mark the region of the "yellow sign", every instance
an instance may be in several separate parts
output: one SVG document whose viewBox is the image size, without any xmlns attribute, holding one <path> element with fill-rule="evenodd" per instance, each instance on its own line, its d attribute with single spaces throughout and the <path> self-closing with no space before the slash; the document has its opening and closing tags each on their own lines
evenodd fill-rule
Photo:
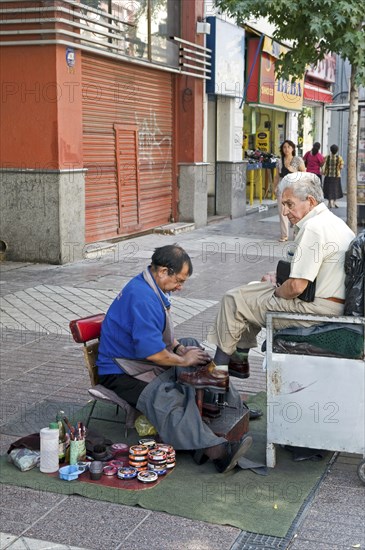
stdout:
<svg viewBox="0 0 365 550">
<path fill-rule="evenodd" d="M 256 133 L 255 146 L 255 148 L 265 152 L 269 152 L 270 150 L 270 132 L 266 131 L 260 131 Z"/>
<path fill-rule="evenodd" d="M 243 135 L 243 139 L 242 148 L 244 150 L 248 150 L 249 146 L 248 148 L 248 134 L 244 133 Z"/>
<path fill-rule="evenodd" d="M 294 83 L 281 78 L 275 81 L 274 102 L 275 105 L 285 107 L 288 109 L 297 110 L 302 110 L 304 87 L 304 79 L 296 80 Z"/>
</svg>

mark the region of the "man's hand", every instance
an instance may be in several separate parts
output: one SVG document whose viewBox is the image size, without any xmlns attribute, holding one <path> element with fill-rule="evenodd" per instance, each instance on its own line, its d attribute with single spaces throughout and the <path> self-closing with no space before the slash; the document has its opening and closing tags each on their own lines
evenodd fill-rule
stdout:
<svg viewBox="0 0 365 550">
<path fill-rule="evenodd" d="M 271 282 L 275 287 L 277 283 L 276 280 L 276 272 L 269 272 L 262 276 L 261 281 L 262 282 Z"/>
<path fill-rule="evenodd" d="M 182 364 L 180 362 L 179 366 L 183 366 L 187 367 L 192 366 L 201 366 L 206 364 L 211 361 L 210 355 L 205 351 L 198 347 L 189 346 L 185 348 L 186 352 L 184 354 L 181 358 L 186 363 Z"/>
</svg>

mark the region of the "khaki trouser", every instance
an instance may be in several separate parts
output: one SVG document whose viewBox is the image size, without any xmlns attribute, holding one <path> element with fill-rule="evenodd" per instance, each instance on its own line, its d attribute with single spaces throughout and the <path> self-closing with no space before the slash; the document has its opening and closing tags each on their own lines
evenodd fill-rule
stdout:
<svg viewBox="0 0 365 550">
<path fill-rule="evenodd" d="M 257 345 L 256 336 L 266 324 L 266 313 L 269 311 L 338 316 L 343 314 L 344 306 L 340 304 L 321 298 L 317 298 L 311 303 L 305 302 L 297 298 L 288 300 L 274 296 L 275 288 L 268 282 L 261 282 L 242 286 L 229 291 L 223 296 L 214 326 L 209 332 L 207 339 L 210 343 L 215 344 L 223 351 L 229 355 L 233 354 L 237 347 L 242 348 L 251 348 Z M 311 326 L 312 322 L 294 322 L 289 320 L 275 322 L 275 328 L 282 328 L 299 324 L 303 326 Z"/>
</svg>

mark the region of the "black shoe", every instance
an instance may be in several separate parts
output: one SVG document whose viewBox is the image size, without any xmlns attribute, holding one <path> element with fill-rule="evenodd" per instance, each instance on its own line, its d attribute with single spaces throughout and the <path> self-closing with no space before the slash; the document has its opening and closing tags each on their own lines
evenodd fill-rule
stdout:
<svg viewBox="0 0 365 550">
<path fill-rule="evenodd" d="M 194 451 L 193 452 L 193 460 L 194 460 L 196 464 L 201 465 L 205 464 L 209 459 L 209 457 L 205 454 L 204 449 L 199 449 Z"/>
<path fill-rule="evenodd" d="M 231 471 L 237 464 L 240 458 L 246 454 L 252 444 L 252 437 L 249 435 L 245 435 L 239 442 L 228 445 L 228 448 L 226 456 L 220 459 L 217 459 L 213 461 L 218 472 L 221 473 L 225 473 Z"/>
<path fill-rule="evenodd" d="M 263 414 L 263 412 L 259 409 L 251 409 L 250 407 L 249 412 L 249 419 L 252 420 L 260 418 Z"/>
<path fill-rule="evenodd" d="M 249 419 L 252 420 L 260 418 L 263 414 L 263 411 L 260 409 L 254 409 L 249 407 L 245 401 L 243 401 L 244 406 L 248 408 L 249 410 Z"/>
<path fill-rule="evenodd" d="M 242 362 L 240 363 L 231 359 L 229 362 L 228 367 L 228 371 L 229 375 L 235 377 L 239 378 L 244 379 L 248 378 L 250 375 L 250 370 L 248 361 Z"/>
</svg>

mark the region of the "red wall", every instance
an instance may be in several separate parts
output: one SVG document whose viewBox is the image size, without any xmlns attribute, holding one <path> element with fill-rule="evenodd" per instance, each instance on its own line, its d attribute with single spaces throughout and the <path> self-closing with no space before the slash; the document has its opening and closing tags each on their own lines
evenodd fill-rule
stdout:
<svg viewBox="0 0 365 550">
<path fill-rule="evenodd" d="M 57 169 L 76 167 L 82 168 L 81 77 L 81 56 L 76 52 L 76 65 L 70 69 L 66 62 L 66 46 L 50 46 L 4 47 L 0 49 L 1 77 L 1 100 L 0 159 L 2 168 Z"/>
<path fill-rule="evenodd" d="M 177 162 L 184 162 L 189 163 L 202 162 L 203 158 L 203 108 L 204 88 L 205 84 L 203 80 L 187 76 L 179 76 L 177 80 L 176 93 L 178 130 L 177 157 Z M 194 0 L 196 1 L 182 2 L 182 38 L 189 41 L 204 45 L 204 39 L 203 35 L 196 35 L 196 23 L 199 17 L 203 17 L 203 0 Z"/>
</svg>

